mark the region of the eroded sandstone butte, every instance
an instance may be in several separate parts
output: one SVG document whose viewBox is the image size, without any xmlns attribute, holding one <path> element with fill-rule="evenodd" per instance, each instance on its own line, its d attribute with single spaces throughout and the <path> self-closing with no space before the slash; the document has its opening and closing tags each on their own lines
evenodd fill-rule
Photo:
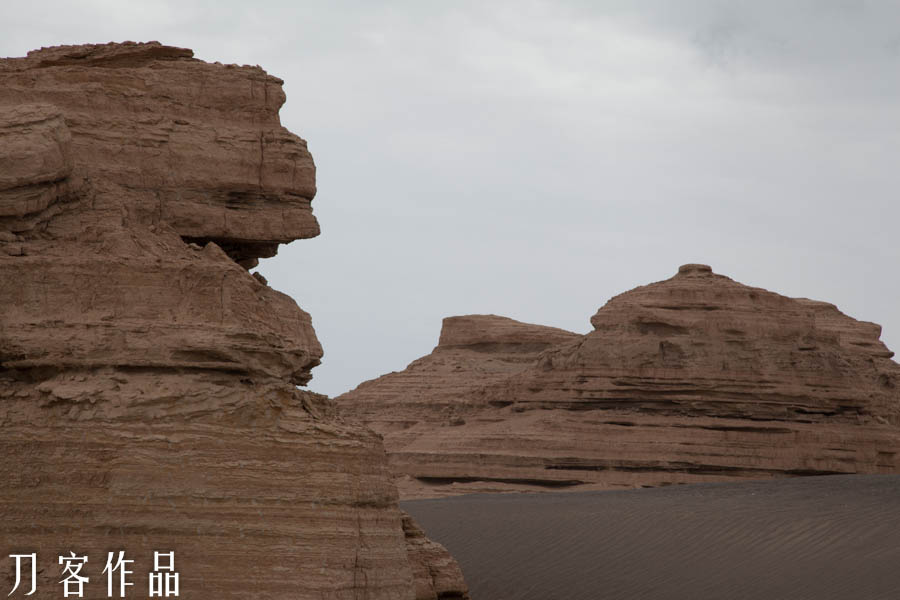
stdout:
<svg viewBox="0 0 900 600">
<path fill-rule="evenodd" d="M 493 316 L 445 318 L 439 344 L 431 354 L 412 363 L 406 370 L 369 381 L 336 399 L 342 411 L 382 434 L 403 497 L 437 496 L 476 491 L 542 490 L 583 490 L 832 473 L 899 473 L 900 465 L 900 367 L 880 339 L 880 326 L 846 317 L 832 304 L 788 297 L 735 282 L 703 265 L 684 265 L 672 279 L 640 287 L 613 298 L 590 319 L 595 330 L 583 336 Z"/>
<path fill-rule="evenodd" d="M 380 438 L 365 429 L 342 421 L 327 398 L 294 387 L 307 381 L 323 354 L 307 313 L 247 270 L 288 241 L 318 235 L 310 204 L 315 192 L 315 168 L 305 142 L 281 126 L 278 113 L 285 99 L 280 80 L 255 67 L 209 64 L 192 58 L 192 51 L 152 42 L 47 48 L 0 62 L 0 481 L 0 561 L 8 591 L 14 583 L 10 553 L 38 553 L 37 599 L 62 597 L 60 554 L 88 555 L 86 597 L 106 594 L 103 571 L 108 551 L 125 550 L 134 570 L 132 593 L 145 596 L 154 551 L 175 551 L 183 598 L 420 598 L 467 597 L 458 569 L 444 550 L 421 537 L 399 511 Z"/>
</svg>

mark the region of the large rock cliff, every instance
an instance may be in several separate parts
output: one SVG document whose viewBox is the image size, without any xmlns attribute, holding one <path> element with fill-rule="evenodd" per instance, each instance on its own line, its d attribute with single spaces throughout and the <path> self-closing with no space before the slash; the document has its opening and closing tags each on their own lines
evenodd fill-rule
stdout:
<svg viewBox="0 0 900 600">
<path fill-rule="evenodd" d="M 146 590 L 154 551 L 175 551 L 183 598 L 437 598 L 422 579 L 435 556 L 442 574 L 453 560 L 433 547 L 426 554 L 405 528 L 379 437 L 338 417 L 328 399 L 294 387 L 307 382 L 323 354 L 308 314 L 249 270 L 283 243 L 319 234 L 310 204 L 315 192 L 315 168 L 305 142 L 281 126 L 278 112 L 285 99 L 280 80 L 255 67 L 209 64 L 192 58 L 192 51 L 151 42 L 47 48 L 0 62 L 0 475 L 0 558 L 15 553 L 38 553 L 37 599 L 61 596 L 59 554 L 87 555 L 88 598 L 106 593 L 103 569 L 108 551 L 123 550 L 134 562 L 133 590 Z M 465 584 L 443 577 L 439 587 L 447 597 L 465 597 Z M 3 566 L 11 590 L 15 577 Z"/>
<path fill-rule="evenodd" d="M 441 341 L 432 354 L 414 362 L 404 371 L 383 376 L 337 398 L 341 411 L 382 433 L 403 497 L 435 496 L 476 491 L 541 490 L 585 490 L 811 474 L 900 473 L 900 368 L 880 339 L 880 326 L 847 317 L 830 304 L 788 297 L 735 282 L 703 265 L 684 265 L 672 279 L 633 289 L 610 300 L 591 320 L 595 330 L 583 336 L 491 316 L 445 318 Z"/>
</svg>

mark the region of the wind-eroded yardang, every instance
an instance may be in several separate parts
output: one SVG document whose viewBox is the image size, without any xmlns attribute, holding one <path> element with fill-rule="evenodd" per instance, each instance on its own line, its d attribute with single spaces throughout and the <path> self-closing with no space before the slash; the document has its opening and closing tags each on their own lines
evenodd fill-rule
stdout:
<svg viewBox="0 0 900 600">
<path fill-rule="evenodd" d="M 445 318 L 440 341 L 433 353 L 410 364 L 406 370 L 370 381 L 337 398 L 341 410 L 382 434 L 403 497 L 437 496 L 477 491 L 606 489 L 739 479 L 838 473 L 900 473 L 900 368 L 880 339 L 880 326 L 851 319 L 827 303 L 788 297 L 735 282 L 703 265 L 684 265 L 674 277 L 615 296 L 591 318 L 595 330 L 584 336 L 489 315 Z"/>
<path fill-rule="evenodd" d="M 0 62 L 0 475 L 0 554 L 38 553 L 37 598 L 60 598 L 58 556 L 72 551 L 90 558 L 84 570 L 97 594 L 106 592 L 102 570 L 107 551 L 125 550 L 134 563 L 133 590 L 145 589 L 154 551 L 175 551 L 183 598 L 438 598 L 467 598 L 458 568 L 442 548 L 415 534 L 400 513 L 379 437 L 337 418 L 329 399 L 294 387 L 307 382 L 323 354 L 307 313 L 247 270 L 283 243 L 319 234 L 310 204 L 315 192 L 315 170 L 305 142 L 281 126 L 277 112 L 285 100 L 280 81 L 256 67 L 210 64 L 192 58 L 192 51 L 151 42 L 47 48 Z"/>
</svg>

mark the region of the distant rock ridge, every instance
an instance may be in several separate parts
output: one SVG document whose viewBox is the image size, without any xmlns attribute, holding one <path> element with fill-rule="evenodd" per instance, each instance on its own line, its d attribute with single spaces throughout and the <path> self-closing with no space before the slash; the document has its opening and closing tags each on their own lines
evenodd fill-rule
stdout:
<svg viewBox="0 0 900 600">
<path fill-rule="evenodd" d="M 829 303 L 788 297 L 735 282 L 704 265 L 688 264 L 667 280 L 643 286 L 611 298 L 590 320 L 595 330 L 584 336 L 493 316 L 452 317 L 445 320 L 440 343 L 432 354 L 412 362 L 406 370 L 369 381 L 336 399 L 344 416 L 359 420 L 382 435 L 403 497 L 437 496 L 478 491 L 601 489 L 812 474 L 900 473 L 900 367 L 880 340 L 880 326 L 851 319 Z"/>
<path fill-rule="evenodd" d="M 249 270 L 281 244 L 320 233 L 310 205 L 315 193 L 315 168 L 305 142 L 281 126 L 278 112 L 285 99 L 280 80 L 255 67 L 204 63 L 185 48 L 131 43 L 46 48 L 0 62 L 0 477 L 0 555 L 38 552 L 36 599 L 61 597 L 59 554 L 87 555 L 91 586 L 103 588 L 101 569 L 108 549 L 124 550 L 133 563 L 135 591 L 145 587 L 154 551 L 175 552 L 182 596 L 194 598 L 350 598 L 428 600 L 468 597 L 459 569 L 444 549 L 413 529 L 399 510 L 381 440 L 374 433 L 340 419 L 328 398 L 295 388 L 307 382 L 323 353 L 308 314 Z"/>
<path fill-rule="evenodd" d="M 469 315 L 444 318 L 437 349 L 465 349 L 486 351 L 531 352 L 543 350 L 560 343 L 572 340 L 575 334 L 556 328 L 522 323 L 509 318 L 493 315 Z"/>
</svg>

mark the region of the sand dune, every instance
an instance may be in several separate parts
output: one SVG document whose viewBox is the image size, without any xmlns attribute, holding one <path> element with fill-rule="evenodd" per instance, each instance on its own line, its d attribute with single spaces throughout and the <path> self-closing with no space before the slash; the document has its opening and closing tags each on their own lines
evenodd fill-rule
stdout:
<svg viewBox="0 0 900 600">
<path fill-rule="evenodd" d="M 682 599 L 853 600 L 900 599 L 900 475 L 816 477 L 741 483 L 703 484 L 609 492 L 483 495 L 403 502 L 403 507 L 416 518 L 431 538 L 445 545 L 461 564 L 474 600 L 577 599 Z"/>
</svg>

